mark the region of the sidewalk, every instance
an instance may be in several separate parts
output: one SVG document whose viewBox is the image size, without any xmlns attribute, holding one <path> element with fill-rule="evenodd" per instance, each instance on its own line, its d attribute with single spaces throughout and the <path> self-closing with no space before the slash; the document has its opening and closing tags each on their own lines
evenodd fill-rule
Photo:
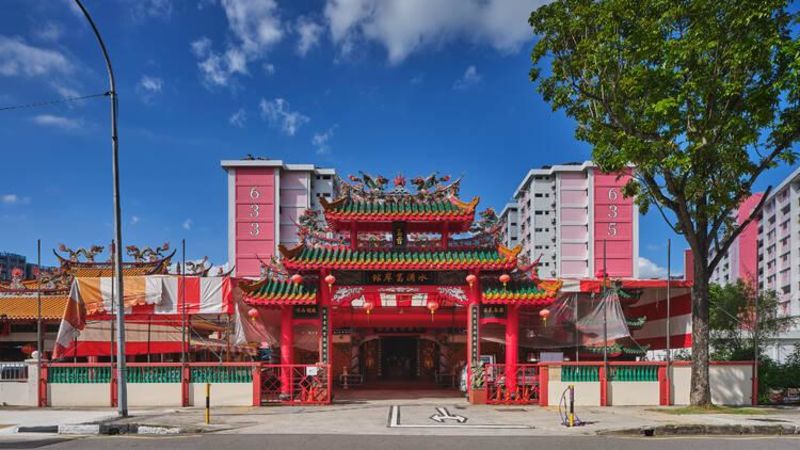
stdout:
<svg viewBox="0 0 800 450">
<path fill-rule="evenodd" d="M 371 400 L 344 402 L 328 406 L 304 407 L 228 407 L 212 408 L 210 425 L 204 424 L 204 410 L 200 408 L 148 409 L 131 412 L 130 418 L 106 421 L 105 426 L 134 430 L 149 426 L 187 433 L 205 432 L 247 434 L 310 434 L 384 435 L 501 436 L 556 436 L 610 434 L 642 435 L 741 434 L 800 434 L 800 407 L 790 407 L 778 409 L 765 408 L 762 414 L 704 414 L 680 415 L 666 414 L 653 407 L 577 407 L 576 414 L 586 425 L 568 429 L 561 425 L 557 409 L 534 406 L 482 406 L 470 405 L 462 399 L 425 398 L 400 400 Z M 32 425 L 92 422 L 115 416 L 115 411 L 110 409 L 78 411 L 43 409 L 14 410 L 2 409 L 0 413 L 0 422 Z"/>
</svg>

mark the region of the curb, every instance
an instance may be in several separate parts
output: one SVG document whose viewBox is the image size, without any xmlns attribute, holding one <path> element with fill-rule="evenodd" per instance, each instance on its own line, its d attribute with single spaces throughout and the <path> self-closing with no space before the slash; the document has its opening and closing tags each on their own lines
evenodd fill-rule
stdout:
<svg viewBox="0 0 800 450">
<path fill-rule="evenodd" d="M 15 432 L 20 433 L 45 433 L 65 435 L 115 435 L 128 434 L 151 435 L 161 436 L 168 435 L 191 434 L 202 433 L 204 430 L 200 428 L 191 428 L 153 425 L 137 424 L 104 424 L 66 424 L 58 425 L 17 427 Z"/>
<path fill-rule="evenodd" d="M 621 436 L 681 436 L 706 435 L 800 435 L 800 425 L 716 425 L 694 424 L 646 426 L 635 428 L 615 430 L 601 430 L 596 433 L 598 435 Z"/>
</svg>

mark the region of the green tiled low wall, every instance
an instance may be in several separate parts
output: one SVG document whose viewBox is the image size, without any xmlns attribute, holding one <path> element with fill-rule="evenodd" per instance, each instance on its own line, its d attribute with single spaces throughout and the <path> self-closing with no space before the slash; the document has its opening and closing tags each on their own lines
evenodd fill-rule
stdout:
<svg viewBox="0 0 800 450">
<path fill-rule="evenodd" d="M 47 373 L 48 383 L 79 384 L 92 383 L 110 383 L 111 379 L 111 367 L 49 367 Z"/>
<path fill-rule="evenodd" d="M 636 365 L 632 366 L 613 366 L 610 368 L 611 376 L 611 381 L 634 382 L 654 382 L 658 381 L 658 366 L 647 366 Z"/>
<path fill-rule="evenodd" d="M 599 367 L 595 366 L 562 366 L 561 371 L 561 381 L 566 382 L 594 382 L 599 381 Z"/>
<path fill-rule="evenodd" d="M 252 382 L 252 368 L 247 366 L 237 367 L 236 366 L 230 367 L 221 366 L 215 367 L 191 367 L 191 383 L 248 383 Z"/>
</svg>

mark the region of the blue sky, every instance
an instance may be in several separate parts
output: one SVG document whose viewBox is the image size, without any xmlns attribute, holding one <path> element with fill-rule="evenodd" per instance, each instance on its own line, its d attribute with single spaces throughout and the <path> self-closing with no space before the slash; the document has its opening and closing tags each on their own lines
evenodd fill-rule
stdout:
<svg viewBox="0 0 800 450">
<path fill-rule="evenodd" d="M 501 209 L 530 167 L 591 158 L 589 146 L 573 138 L 574 123 L 560 112 L 552 112 L 527 79 L 533 38 L 527 24 L 528 12 L 542 2 L 526 0 L 386 0 L 320 0 L 314 1 L 230 0 L 171 1 L 161 0 L 85 0 L 110 49 L 120 96 L 120 149 L 125 244 L 150 245 L 187 239 L 189 257 L 209 256 L 218 265 L 226 261 L 226 183 L 218 161 L 253 154 L 295 162 L 335 167 L 342 175 L 362 170 L 391 176 L 399 172 L 414 175 L 438 171 L 464 177 L 462 196 L 481 195 L 483 206 Z M 0 249 L 35 257 L 35 239 L 42 238 L 46 264 L 55 262 L 48 250 L 63 242 L 73 247 L 109 242 L 112 235 L 110 156 L 107 100 L 98 98 L 64 104 L 0 112 Z M 68 0 L 6 0 L 0 20 L 0 107 L 107 91 L 107 81 L 101 56 L 87 24 Z M 655 212 L 641 218 L 640 252 L 652 265 L 665 266 L 665 239 L 674 237 L 673 271 L 683 272 L 678 251 L 686 245 L 670 231 Z M 791 171 L 784 166 L 763 176 L 758 188 L 777 183 Z"/>
</svg>

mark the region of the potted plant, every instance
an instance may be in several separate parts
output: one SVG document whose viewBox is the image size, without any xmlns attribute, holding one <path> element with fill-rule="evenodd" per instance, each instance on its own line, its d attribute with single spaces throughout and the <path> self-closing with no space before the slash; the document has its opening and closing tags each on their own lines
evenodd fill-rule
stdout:
<svg viewBox="0 0 800 450">
<path fill-rule="evenodd" d="M 477 361 L 472 363 L 472 366 L 469 395 L 469 402 L 472 404 L 487 404 L 486 378 L 486 372 L 483 363 Z"/>
</svg>

